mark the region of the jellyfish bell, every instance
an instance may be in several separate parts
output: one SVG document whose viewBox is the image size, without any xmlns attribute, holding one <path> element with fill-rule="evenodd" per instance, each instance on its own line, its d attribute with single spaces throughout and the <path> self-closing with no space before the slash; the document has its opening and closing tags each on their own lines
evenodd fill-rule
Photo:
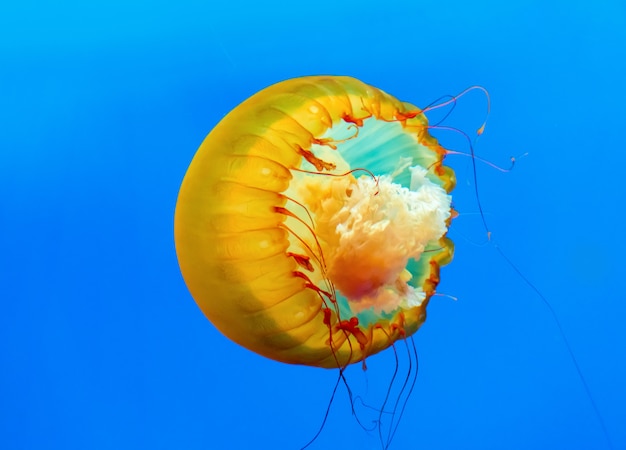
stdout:
<svg viewBox="0 0 626 450">
<path fill-rule="evenodd" d="M 426 307 L 439 282 L 439 268 L 451 260 L 454 247 L 446 235 L 453 214 L 450 193 L 455 183 L 454 172 L 442 164 L 446 152 L 430 134 L 424 111 L 351 77 L 316 76 L 286 80 L 260 91 L 231 111 L 208 135 L 194 157 L 181 185 L 175 213 L 175 244 L 181 272 L 193 298 L 210 321 L 228 338 L 255 352 L 281 362 L 340 369 L 383 350 L 414 333 L 426 319 Z"/>
</svg>

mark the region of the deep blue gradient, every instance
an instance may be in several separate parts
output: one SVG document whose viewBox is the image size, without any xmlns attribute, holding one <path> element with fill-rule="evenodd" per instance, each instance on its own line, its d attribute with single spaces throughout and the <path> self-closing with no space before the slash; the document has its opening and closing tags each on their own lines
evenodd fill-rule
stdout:
<svg viewBox="0 0 626 450">
<path fill-rule="evenodd" d="M 337 372 L 290 366 L 264 359 L 227 340 L 206 320 L 189 295 L 178 269 L 173 240 L 173 213 L 180 182 L 200 142 L 223 115 L 253 93 L 274 82 L 308 74 L 349 74 L 419 106 L 477 83 L 487 87 L 492 97 L 492 114 L 475 152 L 493 163 L 507 167 L 510 157 L 528 153 L 509 174 L 479 163 L 477 175 L 483 208 L 495 242 L 550 302 L 559 318 L 616 448 L 626 450 L 626 287 L 624 279 L 626 245 L 624 221 L 626 6 L 621 0 L 599 2 L 440 2 L 296 2 L 184 1 L 176 2 L 4 2 L 0 14 L 0 449 L 295 449 L 305 444 L 319 428 Z M 420 365 L 418 380 L 391 448 L 397 449 L 607 449 L 605 437 L 549 310 L 486 240 L 477 209 L 470 158 L 452 155 L 446 162 L 457 170 L 456 208 L 461 212 L 450 233 L 458 248 L 453 264 L 443 268 L 440 292 L 459 298 L 435 297 L 430 304 L 428 321 L 415 336 Z M 340 389 L 326 428 L 313 448 L 380 449 L 377 436 L 363 431 L 352 418 L 345 389 Z M 384 395 L 394 366 L 393 351 L 371 358 L 366 375 L 356 366 L 348 374 L 360 394 Z M 483 121 L 486 101 L 478 92 L 462 98 L 445 124 L 473 133 Z M 468 153 L 467 143 L 457 134 L 440 131 L 437 135 L 447 147 Z"/>
</svg>

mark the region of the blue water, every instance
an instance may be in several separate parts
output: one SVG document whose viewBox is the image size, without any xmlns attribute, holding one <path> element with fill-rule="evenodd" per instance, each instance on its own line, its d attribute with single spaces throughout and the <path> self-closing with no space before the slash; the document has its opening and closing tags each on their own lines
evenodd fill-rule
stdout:
<svg viewBox="0 0 626 450">
<path fill-rule="evenodd" d="M 253 354 L 222 337 L 197 309 L 180 276 L 173 245 L 173 211 L 180 182 L 199 143 L 222 116 L 249 95 L 278 80 L 309 74 L 351 75 L 420 106 L 478 83 L 492 94 L 492 114 L 475 151 L 488 160 L 506 167 L 510 157 L 528 153 L 509 174 L 478 164 L 480 198 L 495 241 L 552 303 L 580 365 L 615 448 L 626 449 L 626 312 L 624 211 L 626 35 L 626 5 L 620 1 L 588 2 L 302 2 L 285 8 L 281 2 L 137 2 L 10 2 L 0 9 L 0 449 L 289 449 L 301 447 L 318 429 L 337 373 L 280 364 Z M 450 232 L 458 247 L 454 262 L 442 270 L 441 293 L 459 298 L 437 297 L 430 304 L 428 321 L 415 337 L 420 363 L 418 380 L 391 449 L 609 449 L 600 425 L 549 311 L 488 243 L 477 212 L 470 159 L 459 156 L 448 158 L 460 178 L 454 201 L 461 214 Z M 327 425 L 314 448 L 379 449 L 378 437 L 363 431 L 352 418 L 345 390 L 340 390 Z M 393 359 L 390 351 L 371 360 L 365 387 L 360 367 L 349 373 L 364 394 L 386 391 Z M 446 123 L 472 133 L 483 122 L 485 98 L 474 92 L 463 99 Z M 454 133 L 437 134 L 447 146 L 467 152 L 466 142 Z"/>
</svg>

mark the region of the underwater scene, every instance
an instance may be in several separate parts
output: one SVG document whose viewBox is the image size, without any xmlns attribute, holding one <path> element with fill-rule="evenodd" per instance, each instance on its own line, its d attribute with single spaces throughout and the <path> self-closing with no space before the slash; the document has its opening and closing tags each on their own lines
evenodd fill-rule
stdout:
<svg viewBox="0 0 626 450">
<path fill-rule="evenodd" d="M 15 2 L 0 9 L 0 449 L 391 449 L 626 449 L 626 316 L 624 199 L 626 68 L 626 2 L 616 0 L 597 3 L 554 1 L 340 2 L 154 2 Z"/>
</svg>

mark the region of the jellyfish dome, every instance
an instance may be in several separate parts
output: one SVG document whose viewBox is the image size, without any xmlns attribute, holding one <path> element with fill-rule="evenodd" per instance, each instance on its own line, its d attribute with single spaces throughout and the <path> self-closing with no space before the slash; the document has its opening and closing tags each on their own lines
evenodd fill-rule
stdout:
<svg viewBox="0 0 626 450">
<path fill-rule="evenodd" d="M 423 110 L 353 78 L 338 76 L 313 76 L 282 81 L 255 94 L 226 115 L 205 139 L 195 155 L 182 182 L 175 212 L 175 242 L 180 269 L 191 294 L 208 319 L 227 337 L 253 351 L 280 362 L 340 369 L 374 354 L 413 334 L 425 320 L 427 305 L 438 284 L 440 267 L 452 260 L 453 246 L 446 234 L 453 213 L 450 194 L 455 184 L 454 172 L 442 163 L 446 152 L 431 135 Z"/>
</svg>

